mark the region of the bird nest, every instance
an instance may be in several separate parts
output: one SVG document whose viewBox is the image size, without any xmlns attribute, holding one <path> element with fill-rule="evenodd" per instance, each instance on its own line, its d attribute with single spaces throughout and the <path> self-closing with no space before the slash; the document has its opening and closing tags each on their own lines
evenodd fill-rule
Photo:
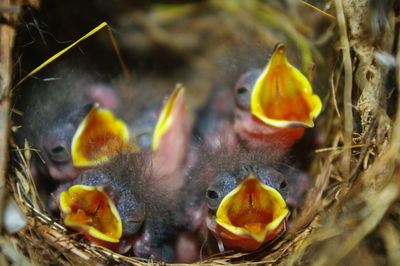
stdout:
<svg viewBox="0 0 400 266">
<path fill-rule="evenodd" d="M 210 1 L 168 5 L 124 6 L 110 8 L 114 15 L 107 18 L 112 20 L 119 33 L 117 40 L 126 58 L 139 58 L 159 63 L 160 69 L 177 60 L 187 69 L 173 69 L 167 74 L 187 86 L 192 105 L 198 108 L 204 101 L 206 92 L 253 64 L 265 61 L 265 55 L 275 42 L 283 41 L 288 44 L 299 67 L 312 78 L 315 90 L 323 100 L 323 111 L 315 126 L 320 145 L 313 153 L 308 168 L 313 181 L 303 206 L 292 212 L 289 226 L 285 234 L 256 252 L 242 253 L 228 251 L 202 260 L 201 264 L 251 263 L 293 265 L 313 264 L 318 265 L 370 265 L 397 264 L 400 260 L 400 152 L 400 124 L 398 92 L 400 77 L 400 57 L 399 6 L 393 1 L 383 1 L 388 7 L 384 11 L 387 17 L 380 20 L 383 11 L 366 0 L 318 1 L 287 1 L 284 6 L 278 1 Z M 72 32 L 70 39 L 76 39 L 76 33 L 91 24 L 82 16 L 83 22 L 60 16 L 50 3 L 42 3 L 42 14 L 32 10 L 39 7 L 38 1 L 15 1 L 10 6 L 0 6 L 3 20 L 0 26 L 1 40 L 1 107 L 0 140 L 2 184 L 7 190 L 1 190 L 1 198 L 12 196 L 26 216 L 27 224 L 23 229 L 11 235 L 6 233 L 0 236 L 2 266 L 12 262 L 17 265 L 40 264 L 147 264 L 153 261 L 126 257 L 86 241 L 47 214 L 29 169 L 30 159 L 34 151 L 28 147 L 17 148 L 8 133 L 10 129 L 17 130 L 19 125 L 10 121 L 12 76 L 18 81 L 18 69 L 12 69 L 12 60 L 16 61 L 22 53 L 27 54 L 24 66 L 40 62 L 53 51 L 43 51 L 42 47 L 26 48 L 22 44 L 27 41 L 17 36 L 26 34 L 25 29 L 37 27 L 39 36 L 44 32 L 36 19 L 44 14 L 51 14 L 61 22 L 69 21 L 70 28 L 59 30 L 67 35 Z M 100 16 L 109 6 L 90 7 L 83 3 L 83 12 L 88 9 Z M 262 55 L 253 61 L 248 59 L 252 51 L 260 51 Z M 71 1 L 71 9 L 77 10 L 80 1 Z M 105 36 L 93 37 L 99 43 L 106 43 Z M 38 50 L 42 51 L 40 58 L 32 58 Z M 161 76 L 162 83 L 168 84 L 167 77 Z M 50 28 L 51 32 L 59 37 L 55 28 Z M 9 154 L 10 162 L 6 174 L 7 160 Z M 138 64 L 132 63 L 131 67 L 138 69 Z M 106 53 L 115 58 L 112 50 Z M 17 55 L 12 56 L 13 45 Z M 168 51 L 168 56 L 158 57 Z"/>
</svg>

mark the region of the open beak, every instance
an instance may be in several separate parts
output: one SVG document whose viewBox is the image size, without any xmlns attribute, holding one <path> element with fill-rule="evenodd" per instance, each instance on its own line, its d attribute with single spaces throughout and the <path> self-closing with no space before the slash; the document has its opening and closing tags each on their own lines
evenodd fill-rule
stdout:
<svg viewBox="0 0 400 266">
<path fill-rule="evenodd" d="M 122 235 L 122 223 L 118 211 L 112 201 L 99 187 L 80 185 L 73 186 L 67 191 L 62 192 L 60 196 L 60 209 L 65 225 L 74 229 L 82 233 L 89 239 L 97 240 L 114 243 L 118 243 Z"/>
<path fill-rule="evenodd" d="M 81 123 L 78 128 L 73 138 L 71 147 L 73 164 L 78 167 L 87 167 L 99 165 L 109 160 L 113 156 L 119 152 L 127 150 L 138 151 L 138 147 L 129 144 L 129 132 L 128 128 L 124 122 L 116 118 L 110 110 L 100 108 L 98 104 L 95 104 L 92 109 Z"/>
<path fill-rule="evenodd" d="M 152 141 L 152 151 L 157 151 L 162 143 L 163 139 L 166 139 L 166 134 L 170 131 L 171 127 L 174 123 L 179 117 L 185 108 L 184 87 L 180 85 L 177 85 L 173 92 L 164 105 L 160 113 L 158 121 L 153 134 Z"/>
<path fill-rule="evenodd" d="M 314 127 L 314 119 L 321 113 L 322 104 L 320 99 L 317 95 L 313 93 L 311 85 L 305 76 L 288 62 L 284 44 L 278 44 L 269 62 L 255 83 L 251 99 L 251 113 L 264 123 L 270 126 L 277 127 Z"/>
<path fill-rule="evenodd" d="M 251 173 L 241 184 L 227 195 L 222 201 L 216 213 L 216 221 L 219 227 L 219 235 L 221 239 L 226 246 L 240 248 L 244 250 L 253 250 L 258 248 L 264 243 L 277 237 L 284 228 L 288 211 L 286 203 L 278 191 L 273 188 L 262 183 Z"/>
</svg>

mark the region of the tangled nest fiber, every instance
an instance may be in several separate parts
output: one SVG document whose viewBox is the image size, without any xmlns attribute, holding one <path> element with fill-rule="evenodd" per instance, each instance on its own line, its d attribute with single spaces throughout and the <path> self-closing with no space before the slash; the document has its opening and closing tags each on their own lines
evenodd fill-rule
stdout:
<svg viewBox="0 0 400 266">
<path fill-rule="evenodd" d="M 318 49 L 330 51 L 336 64 L 328 68 L 326 94 L 324 98 L 324 109 L 315 129 L 324 137 L 322 147 L 316 151 L 310 166 L 310 176 L 314 177 L 314 184 L 308 193 L 304 206 L 292 215 L 292 223 L 286 234 L 260 251 L 249 253 L 226 252 L 203 260 L 198 264 L 211 265 L 234 263 L 296 265 L 398 265 L 400 260 L 400 122 L 398 92 L 400 81 L 400 8 L 395 1 L 389 1 L 387 23 L 376 32 L 371 22 L 374 15 L 368 0 L 327 0 L 321 8 L 328 14 L 322 14 L 312 9 L 307 11 L 318 15 L 326 21 L 326 34 L 320 37 L 332 39 L 331 47 L 315 44 L 303 43 L 304 39 L 298 26 L 279 26 L 274 19 L 285 14 L 277 12 L 264 16 L 272 10 L 267 6 L 257 12 L 251 7 L 254 0 L 245 5 L 240 23 L 254 23 L 261 21 L 281 32 L 300 47 L 303 63 L 308 60 L 308 55 Z M 10 1 L 19 11 L 11 11 L 0 5 L 3 20 L 0 26 L 0 97 L 0 153 L 0 198 L 5 199 L 11 195 L 26 215 L 28 223 L 24 229 L 12 235 L 4 233 L 0 236 L 0 265 L 58 264 L 63 265 L 80 264 L 120 264 L 129 263 L 146 265 L 153 262 L 123 256 L 98 246 L 89 244 L 47 215 L 29 171 L 29 162 L 33 151 L 29 149 L 17 149 L 9 133 L 15 127 L 10 120 L 13 61 L 12 51 L 14 43 L 15 29 L 23 5 L 38 6 L 38 1 Z M 163 35 L 157 32 L 155 26 L 146 24 L 146 16 L 136 11 L 135 16 L 152 35 L 152 41 L 164 43 Z M 192 14 L 198 4 L 190 4 L 185 16 Z M 207 1 L 215 10 L 223 8 L 214 1 Z M 192 57 L 195 66 L 202 67 L 204 62 Z M 233 5 L 223 11 L 232 14 L 237 11 Z M 329 66 L 329 61 L 320 60 L 317 65 Z M 12 163 L 17 161 L 19 165 L 7 163 L 10 155 Z M 255 27 L 253 34 L 258 34 L 259 28 Z M 172 42 L 169 46 L 180 45 Z"/>
</svg>

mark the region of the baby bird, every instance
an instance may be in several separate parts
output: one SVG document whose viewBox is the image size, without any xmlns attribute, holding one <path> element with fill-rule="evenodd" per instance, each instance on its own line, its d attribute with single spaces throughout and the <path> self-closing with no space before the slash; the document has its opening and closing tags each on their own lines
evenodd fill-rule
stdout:
<svg viewBox="0 0 400 266">
<path fill-rule="evenodd" d="M 248 251 L 255 250 L 267 242 L 274 239 L 286 230 L 286 223 L 289 213 L 288 207 L 289 201 L 297 206 L 301 204 L 301 199 L 297 198 L 304 193 L 306 188 L 298 187 L 303 190 L 293 197 L 287 193 L 295 191 L 300 179 L 307 177 L 304 173 L 290 167 L 281 161 L 279 157 L 256 150 L 250 151 L 240 148 L 228 152 L 223 149 L 213 151 L 205 149 L 202 150 L 197 164 L 190 170 L 185 183 L 181 191 L 181 205 L 182 213 L 177 215 L 182 227 L 189 232 L 196 233 L 204 242 L 208 238 L 207 228 L 223 246 L 219 245 L 222 251 L 224 247 Z M 200 249 L 197 254 L 179 254 L 185 258 L 199 258 Z M 203 243 L 197 243 L 199 248 Z"/>
<path fill-rule="evenodd" d="M 168 200 L 169 196 L 155 184 L 151 176 L 151 162 L 146 154 L 140 153 L 124 153 L 113 158 L 106 164 L 96 169 L 86 170 L 77 178 L 71 182 L 62 184 L 55 192 L 55 196 L 58 200 L 62 218 L 65 225 L 74 229 L 83 234 L 90 241 L 104 246 L 120 253 L 126 253 L 132 249 L 130 253 L 140 257 L 169 262 L 173 262 L 175 258 L 175 243 L 178 231 L 172 219 L 176 206 Z"/>
<path fill-rule="evenodd" d="M 43 80 L 38 81 L 37 85 L 31 89 L 30 93 L 25 98 L 27 108 L 24 113 L 22 121 L 22 128 L 17 137 L 21 144 L 27 139 L 29 144 L 40 151 L 40 156 L 43 160 L 36 159 L 32 166 L 32 171 L 35 176 L 49 176 L 56 180 L 71 180 L 77 177 L 81 170 L 72 161 L 73 152 L 72 148 L 75 134 L 78 128 L 82 128 L 81 124 L 90 113 L 92 117 L 98 117 L 107 113 L 108 118 L 107 122 L 113 121 L 119 123 L 118 119 L 115 119 L 110 111 L 100 111 L 100 107 L 105 108 L 113 109 L 117 108 L 119 101 L 118 96 L 112 88 L 103 83 L 95 82 L 89 75 L 82 75 L 79 71 L 64 68 L 56 71 L 53 79 L 47 81 Z M 102 130 L 101 133 L 103 138 L 109 133 Z M 115 127 L 110 124 L 109 128 Z M 122 134 L 118 132 L 117 136 Z"/>
<path fill-rule="evenodd" d="M 146 216 L 145 202 L 143 201 L 142 190 L 143 189 L 142 182 L 147 178 L 148 174 L 144 157 L 141 154 L 129 153 L 118 155 L 105 165 L 99 168 L 83 171 L 78 178 L 70 182 L 62 184 L 55 193 L 55 197 L 58 199 L 60 211 L 65 225 L 74 229 L 83 234 L 91 241 L 105 246 L 121 253 L 125 253 L 131 248 L 134 238 L 132 238 L 141 228 Z"/>
<path fill-rule="evenodd" d="M 186 106 L 185 95 L 185 90 L 181 85 L 177 85 L 173 92 L 165 102 L 161 111 L 153 133 L 151 146 L 152 160 L 152 178 L 157 181 L 154 183 L 161 189 L 170 194 L 172 200 L 176 200 L 176 195 L 183 183 L 183 170 L 188 159 L 189 148 L 192 126 L 192 122 Z"/>
<path fill-rule="evenodd" d="M 188 159 L 190 136 L 192 125 L 190 117 L 187 111 L 184 95 L 184 89 L 180 84 L 175 89 L 164 103 L 158 118 L 152 137 L 151 144 L 151 148 L 148 152 L 151 158 L 151 176 L 147 179 L 150 183 L 147 187 L 151 190 L 145 196 L 147 215 L 141 236 L 135 244 L 134 248 L 136 256 L 146 257 L 150 256 L 157 260 L 161 260 L 167 262 L 173 262 L 177 260 L 176 249 L 176 241 L 180 233 L 175 218 L 177 213 L 181 212 L 178 205 L 179 193 L 184 181 L 184 171 L 186 163 Z"/>
<path fill-rule="evenodd" d="M 318 96 L 312 93 L 311 85 L 305 77 L 286 60 L 286 47 L 282 44 L 277 44 L 273 54 L 264 70 L 258 69 L 250 70 L 240 77 L 236 83 L 233 90 L 222 88 L 214 91 L 205 107 L 199 113 L 193 135 L 195 142 L 207 145 L 209 149 L 217 150 L 221 147 L 228 150 L 243 147 L 250 150 L 255 149 L 273 153 L 276 157 L 283 157 L 291 148 L 293 144 L 303 136 L 305 128 L 314 126 L 313 120 L 319 115 L 321 108 L 321 102 Z"/>
<path fill-rule="evenodd" d="M 282 174 L 273 168 L 265 166 L 261 168 L 250 165 L 242 167 L 233 172 L 224 172 L 216 176 L 206 191 L 207 204 L 210 210 L 215 212 L 208 221 L 208 228 L 213 231 L 226 247 L 233 248 L 237 248 L 248 251 L 254 250 L 258 248 L 266 242 L 276 238 L 285 228 L 286 219 L 289 213 L 284 197 L 286 197 L 286 193 L 285 189 L 287 185 Z"/>
<path fill-rule="evenodd" d="M 282 44 L 278 44 L 275 48 L 273 53 L 267 65 L 263 70 L 257 69 L 249 71 L 239 78 L 234 89 L 236 109 L 235 107 L 234 129 L 243 143 L 250 148 L 258 148 L 273 149 L 280 152 L 283 155 L 288 152 L 293 144 L 304 135 L 304 128 L 309 128 L 314 126 L 314 119 L 319 115 L 322 106 L 320 98 L 315 94 L 313 94 L 312 88 L 306 77 L 289 63 L 286 57 L 286 47 Z"/>
<path fill-rule="evenodd" d="M 190 137 L 191 125 L 186 109 L 183 87 L 178 86 L 164 103 L 155 126 L 150 147 L 141 147 L 141 151 L 135 155 L 134 153 L 111 159 L 111 163 L 105 163 L 106 167 L 101 166 L 96 170 L 90 170 L 81 175 L 85 177 L 92 172 L 96 173 L 105 171 L 111 175 L 113 182 L 121 179 L 121 173 L 127 178 L 133 183 L 120 189 L 129 190 L 144 207 L 144 214 L 142 227 L 133 239 L 133 253 L 137 256 L 170 262 L 175 260 L 175 251 L 176 239 L 179 232 L 174 220 L 174 213 L 179 211 L 177 203 L 179 190 L 183 183 L 183 167 L 186 161 L 188 142 Z M 110 194 L 122 194 L 118 189 L 110 189 L 107 191 L 117 191 Z M 136 163 L 136 157 L 143 158 L 140 164 Z M 72 183 L 83 183 L 80 177 Z M 143 172 L 141 168 L 148 169 L 148 172 Z M 121 220 L 124 221 L 124 215 L 121 214 Z"/>
</svg>

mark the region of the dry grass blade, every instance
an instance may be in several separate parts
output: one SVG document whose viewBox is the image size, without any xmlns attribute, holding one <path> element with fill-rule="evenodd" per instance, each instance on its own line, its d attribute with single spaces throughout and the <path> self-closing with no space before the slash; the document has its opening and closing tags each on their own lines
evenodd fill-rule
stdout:
<svg viewBox="0 0 400 266">
<path fill-rule="evenodd" d="M 387 221 L 381 226 L 380 233 L 382 234 L 383 240 L 387 249 L 388 259 L 389 265 L 396 265 L 400 260 L 400 252 L 398 252 L 400 249 L 400 235 L 398 229 L 392 222 Z"/>
<path fill-rule="evenodd" d="M 324 15 L 332 19 L 336 19 L 336 17 L 318 8 L 313 5 L 310 5 L 312 4 L 305 2 L 307 1 L 300 0 L 300 2 L 319 12 Z"/>
<path fill-rule="evenodd" d="M 352 66 L 349 41 L 347 35 L 347 31 L 346 20 L 344 14 L 342 0 L 335 0 L 335 3 L 338 20 L 338 25 L 340 34 L 341 46 L 343 56 L 344 68 L 344 77 L 345 81 L 344 86 L 344 94 L 343 98 L 344 110 L 344 146 L 351 146 L 352 144 L 353 121 L 352 100 L 352 87 L 353 81 Z M 349 177 L 350 170 L 351 164 L 351 149 L 344 152 L 342 160 L 344 167 L 344 172 L 346 177 Z"/>
<path fill-rule="evenodd" d="M 349 265 L 355 262 L 365 265 L 397 265 L 399 260 L 400 236 L 399 222 L 400 212 L 400 93 L 386 94 L 388 67 L 380 66 L 374 56 L 375 51 L 397 52 L 395 77 L 398 85 L 392 84 L 390 90 L 400 89 L 400 40 L 398 19 L 399 11 L 393 6 L 395 1 L 381 1 L 388 4 L 389 27 L 384 32 L 382 39 L 372 37 L 370 26 L 371 0 L 326 0 L 323 10 L 304 1 L 286 1 L 287 5 L 283 9 L 281 1 L 246 1 L 228 0 L 180 5 L 151 5 L 144 11 L 139 8 L 126 11 L 131 19 L 129 26 L 142 29 L 126 39 L 137 41 L 144 46 L 137 51 L 155 52 L 147 47 L 153 45 L 164 53 L 168 50 L 168 64 L 172 67 L 175 54 L 180 56 L 179 64 L 184 62 L 191 67 L 177 74 L 189 72 L 201 92 L 194 97 L 203 97 L 221 78 L 221 67 L 232 63 L 219 64 L 224 56 L 236 53 L 238 49 L 229 50 L 232 46 L 247 45 L 251 47 L 266 46 L 284 39 L 292 46 L 298 48 L 297 59 L 302 61 L 303 70 L 308 70 L 313 60 L 329 69 L 326 77 L 330 82 L 318 81 L 318 70 L 314 78 L 320 87 L 326 86 L 323 111 L 317 124 L 317 141 L 321 143 L 310 163 L 310 173 L 315 181 L 301 210 L 293 209 L 287 233 L 259 250 L 248 253 L 230 251 L 208 257 L 192 265 Z M 160 265 L 155 261 L 124 256 L 87 242 L 82 237 L 70 231 L 48 214 L 37 190 L 34 178 L 30 172 L 31 156 L 37 151 L 26 144 L 23 149 L 16 147 L 12 139 L 6 133 L 9 129 L 10 103 L 8 90 L 10 86 L 10 51 L 14 32 L 10 26 L 0 24 L 0 50 L 8 59 L 0 63 L 0 123 L 0 138 L 0 199 L 7 185 L 16 201 L 28 218 L 28 227 L 14 236 L 0 236 L 0 264 L 14 263 L 19 265 L 42 264 L 75 265 Z M 112 44 L 116 47 L 116 41 L 107 24 L 103 23 L 77 41 L 52 57 L 18 82 L 16 86 L 98 30 L 107 27 Z M 339 49 L 330 56 L 325 56 L 326 51 L 334 51 L 325 37 L 323 43 L 330 47 L 322 47 L 311 40 L 321 31 L 322 23 L 327 27 L 322 30 L 330 31 L 328 40 L 336 38 Z M 292 16 L 297 10 L 322 13 L 324 21 L 311 19 L 312 23 L 308 24 Z M 397 115 L 392 117 L 385 103 L 385 96 L 397 104 Z M 8 150 L 13 155 L 12 168 L 6 171 Z M 250 64 L 258 60 L 247 55 L 238 59 Z M 127 69 L 117 47 L 116 52 L 126 75 Z M 203 36 L 214 37 L 212 45 L 202 41 Z M 240 67 L 233 63 L 228 71 L 234 72 Z M 183 25 L 190 25 L 190 34 L 185 33 Z M 338 58 L 339 62 L 331 70 L 329 65 Z M 371 239 L 380 244 L 378 248 L 371 246 Z M 223 34 L 214 36 L 217 27 Z M 329 15 L 336 10 L 336 17 Z M 337 25 L 332 23 L 331 19 L 336 19 Z M 260 56 L 265 62 L 265 53 Z M 8 176 L 6 185 L 3 176 Z M 131 49 L 130 42 L 124 44 Z M 300 2 L 313 8 L 304 7 Z"/>
<path fill-rule="evenodd" d="M 323 204 L 323 194 L 327 187 L 329 182 L 329 178 L 331 174 L 332 165 L 333 157 L 333 153 L 327 161 L 321 166 L 321 173 L 317 178 L 315 186 L 308 193 L 303 212 L 302 212 L 300 217 L 297 218 L 294 225 L 290 228 L 289 233 L 295 234 L 301 229 L 307 226 L 322 208 Z"/>
<path fill-rule="evenodd" d="M 345 219 L 341 222 L 332 224 L 332 232 L 340 232 L 338 236 L 328 243 L 323 252 L 317 261 L 312 264 L 315 265 L 327 265 L 327 263 L 334 265 L 338 263 L 343 258 L 353 250 L 365 237 L 369 233 L 374 229 L 381 220 L 392 203 L 398 198 L 399 194 L 398 183 L 394 183 L 386 188 L 381 192 L 371 196 L 367 202 L 368 206 L 362 210 L 362 216 L 367 217 L 361 221 L 354 219 L 355 224 L 349 224 L 348 219 Z M 321 231 L 321 235 L 324 239 L 329 233 Z M 323 239 L 317 238 L 314 241 L 318 242 Z"/>
<path fill-rule="evenodd" d="M 104 28 L 108 30 L 109 37 L 111 41 L 124 74 L 129 79 L 130 75 L 126 65 L 121 56 L 121 53 L 114 36 L 110 27 L 106 22 L 103 22 L 73 43 L 52 56 L 45 61 L 29 73 L 19 81 L 14 86 L 11 90 L 12 91 L 23 83 L 29 78 L 41 70 L 77 45 L 81 42 L 95 34 Z"/>
</svg>

